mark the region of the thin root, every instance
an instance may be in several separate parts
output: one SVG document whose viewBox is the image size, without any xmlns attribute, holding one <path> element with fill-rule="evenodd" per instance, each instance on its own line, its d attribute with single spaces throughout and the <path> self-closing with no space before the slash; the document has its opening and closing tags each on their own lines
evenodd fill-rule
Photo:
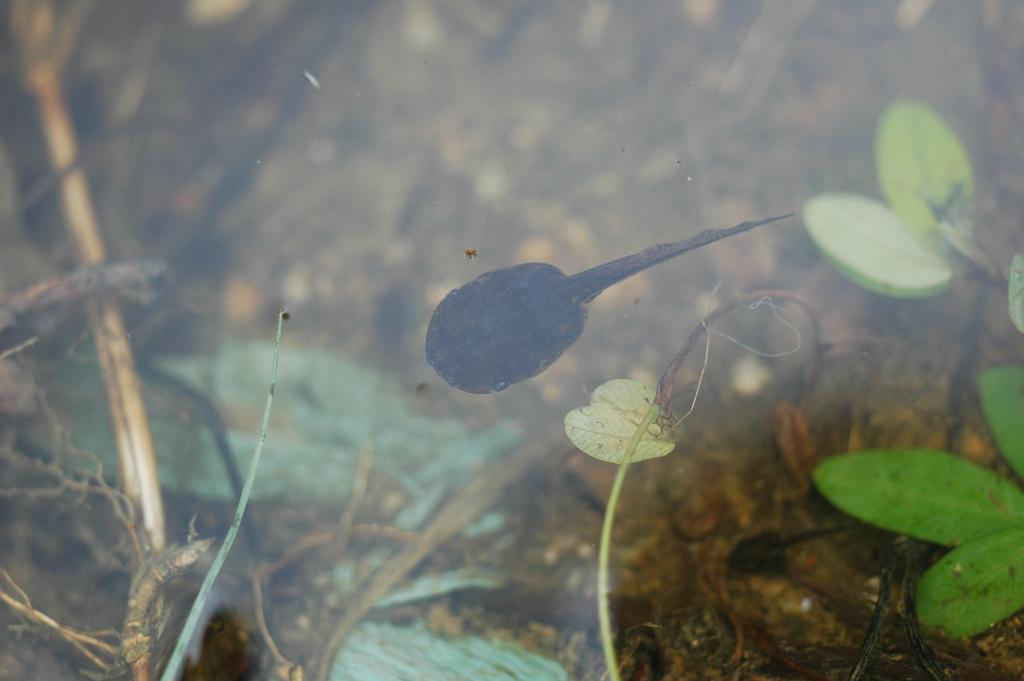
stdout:
<svg viewBox="0 0 1024 681">
<path fill-rule="evenodd" d="M 98 635 L 111 635 L 108 631 L 88 633 L 61 624 L 49 616 L 33 607 L 27 594 L 19 587 L 5 570 L 0 569 L 0 574 L 16 595 L 12 595 L 0 586 L 0 599 L 24 618 L 53 631 L 101 670 L 106 670 L 117 654 L 117 647 L 100 639 Z M 101 655 L 109 659 L 104 660 Z"/>
</svg>

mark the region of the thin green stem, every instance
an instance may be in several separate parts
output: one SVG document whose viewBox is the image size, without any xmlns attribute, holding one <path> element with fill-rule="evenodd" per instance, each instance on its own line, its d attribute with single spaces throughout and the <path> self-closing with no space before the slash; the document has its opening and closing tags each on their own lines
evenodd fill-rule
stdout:
<svg viewBox="0 0 1024 681">
<path fill-rule="evenodd" d="M 254 484 L 258 465 L 267 436 L 268 429 L 276 383 L 283 324 L 288 315 L 283 310 L 279 315 L 272 364 L 270 384 L 257 442 L 232 522 L 211 566 L 204 579 L 177 641 L 170 660 L 161 677 L 161 681 L 174 681 L 178 678 L 187 650 L 188 645 L 199 625 L 208 596 L 232 546 L 243 518 Z"/>
<path fill-rule="evenodd" d="M 627 470 L 642 438 L 647 429 L 659 416 L 660 410 L 657 404 L 652 404 L 637 428 L 627 447 L 613 483 L 605 513 L 602 529 L 599 552 L 597 600 L 601 640 L 610 681 L 620 681 L 617 658 L 615 651 L 608 596 L 609 592 L 609 558 L 615 512 Z"/>
</svg>

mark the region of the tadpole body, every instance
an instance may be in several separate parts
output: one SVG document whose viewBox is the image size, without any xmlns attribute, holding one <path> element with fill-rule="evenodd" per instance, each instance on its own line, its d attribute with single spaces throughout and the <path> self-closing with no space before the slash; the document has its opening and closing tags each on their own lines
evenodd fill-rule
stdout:
<svg viewBox="0 0 1024 681">
<path fill-rule="evenodd" d="M 490 271 L 448 294 L 438 305 L 431 318 L 426 336 L 426 359 L 442 378 L 452 386 L 471 393 L 484 394 L 501 390 L 541 373 L 580 337 L 586 320 L 586 305 L 608 287 L 652 266 L 727 237 L 788 217 L 791 213 L 758 221 L 745 222 L 726 229 L 708 229 L 682 241 L 654 245 L 640 252 L 567 276 L 555 266 L 544 263 L 528 263 Z"/>
</svg>

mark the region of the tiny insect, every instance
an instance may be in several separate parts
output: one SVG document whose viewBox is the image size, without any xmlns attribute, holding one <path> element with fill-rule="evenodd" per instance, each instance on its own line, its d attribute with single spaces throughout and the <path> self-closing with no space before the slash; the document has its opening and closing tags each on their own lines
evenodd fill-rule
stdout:
<svg viewBox="0 0 1024 681">
<path fill-rule="evenodd" d="M 471 260 L 478 255 L 478 250 L 475 248 L 464 248 L 464 254 L 466 258 Z"/>
</svg>

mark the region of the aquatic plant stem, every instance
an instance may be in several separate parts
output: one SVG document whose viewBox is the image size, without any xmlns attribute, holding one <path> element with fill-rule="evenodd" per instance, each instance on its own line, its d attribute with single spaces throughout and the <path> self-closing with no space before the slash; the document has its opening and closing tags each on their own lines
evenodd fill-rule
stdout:
<svg viewBox="0 0 1024 681">
<path fill-rule="evenodd" d="M 68 233 L 76 262 L 80 266 L 98 265 L 108 258 L 84 171 L 74 166 L 79 155 L 77 137 L 60 82 L 60 72 L 75 44 L 75 37 L 81 24 L 81 8 L 68 10 L 64 16 L 57 18 L 52 2 L 41 0 L 18 0 L 10 5 L 10 19 L 20 51 L 24 79 L 38 101 L 41 127 L 54 171 L 60 174 L 60 196 Z M 112 300 L 98 300 L 87 303 L 86 308 L 107 393 L 118 456 L 121 484 L 125 495 L 140 507 L 150 551 L 157 553 L 165 548 L 165 521 L 154 447 L 128 332 L 119 309 Z M 83 6 L 89 3 L 72 3 L 70 7 Z"/>
<path fill-rule="evenodd" d="M 187 651 L 188 645 L 197 629 L 212 587 L 221 570 L 238 532 L 253 488 L 258 467 L 267 435 L 277 377 L 282 332 L 287 313 L 283 310 L 279 313 L 274 348 L 269 389 L 255 449 L 245 480 L 232 522 L 208 572 L 204 579 L 181 632 L 167 666 L 161 676 L 161 681 L 174 681 L 178 678 Z"/>
<path fill-rule="evenodd" d="M 660 410 L 657 404 L 652 404 L 641 421 L 628 444 L 624 455 L 615 477 L 606 508 L 600 541 L 598 571 L 598 613 L 602 646 L 610 681 L 620 681 L 617 658 L 615 651 L 609 604 L 609 559 L 614 519 L 618 501 L 628 468 L 643 436 L 649 427 L 659 416 Z"/>
<path fill-rule="evenodd" d="M 50 629 L 75 648 L 92 663 L 102 670 L 109 668 L 109 660 L 115 657 L 118 651 L 117 647 L 98 638 L 108 632 L 95 632 L 89 634 L 61 624 L 50 616 L 35 608 L 28 596 L 14 581 L 5 569 L 0 569 L 0 575 L 10 588 L 14 595 L 8 592 L 6 586 L 0 586 L 0 601 L 4 602 L 22 618 Z"/>
</svg>

